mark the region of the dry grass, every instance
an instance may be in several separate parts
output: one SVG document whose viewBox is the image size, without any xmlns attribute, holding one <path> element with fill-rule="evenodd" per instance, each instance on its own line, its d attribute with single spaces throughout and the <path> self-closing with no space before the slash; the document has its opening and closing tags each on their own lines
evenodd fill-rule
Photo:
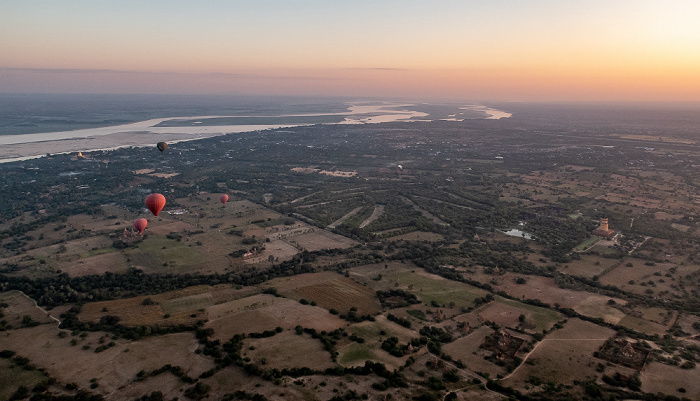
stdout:
<svg viewBox="0 0 700 401">
<path fill-rule="evenodd" d="M 207 309 L 209 320 L 205 327 L 214 329 L 213 338 L 225 341 L 229 339 L 235 334 L 245 334 L 253 332 L 262 332 L 266 330 L 273 330 L 278 326 L 288 330 L 300 325 L 306 328 L 313 328 L 319 331 L 331 331 L 346 325 L 346 322 L 331 314 L 325 309 L 308 305 L 304 305 L 289 299 L 264 294 L 260 294 L 212 306 Z"/>
<path fill-rule="evenodd" d="M 697 368 L 688 370 L 659 363 L 653 362 L 647 365 L 641 374 L 642 386 L 642 391 L 654 394 L 661 392 L 679 397 L 686 397 L 692 400 L 696 400 L 700 399 L 700 381 L 696 379 L 700 376 L 700 369 Z M 686 389 L 686 393 L 681 393 L 677 391 L 681 387 Z"/>
<path fill-rule="evenodd" d="M 71 337 L 58 338 L 59 329 L 53 325 L 43 325 L 32 328 L 8 331 L 3 334 L 3 342 L 6 347 L 29 359 L 35 366 L 46 369 L 49 375 L 64 383 L 76 382 L 82 388 L 90 388 L 90 379 L 96 378 L 100 386 L 93 391 L 99 394 L 108 395 L 133 382 L 138 371 L 143 370 L 149 371 L 157 369 L 166 364 L 182 367 L 185 373 L 192 377 L 197 377 L 203 372 L 212 368 L 214 364 L 210 358 L 194 354 L 194 350 L 199 346 L 192 332 L 145 338 L 137 342 L 130 342 L 123 340 L 114 340 L 116 345 L 98 354 L 93 351 L 99 342 L 99 338 L 107 333 L 91 332 L 76 346 L 70 346 Z M 82 350 L 82 344 L 90 345 L 90 349 Z"/>
<path fill-rule="evenodd" d="M 613 330 L 601 327 L 594 324 L 576 319 L 570 319 L 564 326 L 564 328 L 553 332 L 537 345 L 528 358 L 528 363 L 521 364 L 511 377 L 505 380 L 503 384 L 522 388 L 531 376 L 539 377 L 545 383 L 551 381 L 558 383 L 569 384 L 584 377 L 597 377 L 596 366 L 601 360 L 594 358 L 593 354 L 608 338 L 614 334 Z"/>
<path fill-rule="evenodd" d="M 297 335 L 292 331 L 288 330 L 271 337 L 256 339 L 247 339 L 243 342 L 242 355 L 251 358 L 252 362 L 260 366 L 280 369 L 298 367 L 306 367 L 317 370 L 323 370 L 335 366 L 328 351 L 326 351 L 320 341 L 312 338 L 309 334 Z"/>
</svg>

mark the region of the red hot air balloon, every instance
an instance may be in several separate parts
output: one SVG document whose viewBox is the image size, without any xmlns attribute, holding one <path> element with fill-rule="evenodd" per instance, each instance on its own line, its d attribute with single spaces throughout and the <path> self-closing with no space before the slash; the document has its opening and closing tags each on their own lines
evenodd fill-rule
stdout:
<svg viewBox="0 0 700 401">
<path fill-rule="evenodd" d="M 156 193 L 152 193 L 145 198 L 145 205 L 156 217 L 164 206 L 166 202 L 165 198 L 162 194 Z"/>
<path fill-rule="evenodd" d="M 222 204 L 225 204 L 228 200 L 229 199 L 228 195 L 224 194 L 222 194 L 219 199 Z"/>
<path fill-rule="evenodd" d="M 167 147 L 167 143 L 165 142 L 158 142 L 157 145 L 157 149 L 161 152 L 163 152 Z"/>
<path fill-rule="evenodd" d="M 147 225 L 147 220 L 144 218 L 139 218 L 135 220 L 134 220 L 133 224 L 137 231 L 138 229 L 139 234 L 142 234 L 145 229 Z"/>
</svg>

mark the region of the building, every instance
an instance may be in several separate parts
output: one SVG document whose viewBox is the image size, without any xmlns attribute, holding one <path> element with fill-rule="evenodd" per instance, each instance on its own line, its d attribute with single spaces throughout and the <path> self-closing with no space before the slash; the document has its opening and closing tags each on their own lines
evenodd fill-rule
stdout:
<svg viewBox="0 0 700 401">
<path fill-rule="evenodd" d="M 614 236 L 615 232 L 614 231 L 609 229 L 608 220 L 608 218 L 601 218 L 599 227 L 592 231 L 592 234 L 596 236 L 602 237 L 609 240 L 610 239 Z"/>
</svg>

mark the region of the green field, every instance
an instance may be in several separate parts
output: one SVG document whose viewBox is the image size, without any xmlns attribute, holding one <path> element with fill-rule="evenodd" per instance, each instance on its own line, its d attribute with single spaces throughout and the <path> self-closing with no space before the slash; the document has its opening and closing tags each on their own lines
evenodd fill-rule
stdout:
<svg viewBox="0 0 700 401">
<path fill-rule="evenodd" d="M 17 390 L 20 386 L 24 386 L 29 390 L 29 394 L 31 394 L 31 389 L 39 383 L 46 379 L 42 373 L 36 370 L 27 370 L 14 364 L 11 359 L 0 358 L 0 400 L 8 400 Z"/>
<path fill-rule="evenodd" d="M 534 321 L 535 327 L 532 331 L 539 332 L 545 329 L 549 329 L 552 325 L 560 320 L 562 316 L 554 310 L 549 309 L 527 304 L 518 301 L 507 299 L 496 295 L 495 301 L 509 306 L 525 310 L 530 312 L 530 321 Z"/>
<path fill-rule="evenodd" d="M 596 244 L 600 241 L 602 240 L 602 238 L 594 236 L 591 237 L 575 247 L 574 250 L 577 251 L 582 251 L 587 249 Z"/>
<path fill-rule="evenodd" d="M 373 354 L 368 347 L 363 344 L 353 343 L 345 348 L 339 361 L 340 365 L 354 365 L 365 361 L 374 359 Z"/>
<path fill-rule="evenodd" d="M 441 305 L 447 306 L 453 301 L 456 307 L 473 307 L 475 299 L 485 296 L 487 292 L 467 284 L 419 274 L 408 271 L 395 273 L 390 273 L 386 275 L 386 279 L 399 283 L 399 288 L 406 290 L 414 294 L 425 304 L 430 305 L 434 301 Z M 407 288 L 412 285 L 411 289 Z"/>
<path fill-rule="evenodd" d="M 648 334 L 657 334 L 661 335 L 665 333 L 666 329 L 663 325 L 649 321 L 644 319 L 631 316 L 625 316 L 618 324 L 625 327 Z"/>
<path fill-rule="evenodd" d="M 214 304 L 214 302 L 211 293 L 204 293 L 168 300 L 160 303 L 164 312 L 168 314 L 175 314 L 179 312 L 183 312 L 188 311 L 205 308 Z"/>
<path fill-rule="evenodd" d="M 186 273 L 187 268 L 195 268 L 200 267 L 205 260 L 196 248 L 187 246 L 186 244 L 163 236 L 151 236 L 138 244 L 138 248 L 125 250 L 132 264 L 151 269 L 155 272 L 160 272 L 164 270 L 174 273 Z"/>
<path fill-rule="evenodd" d="M 94 249 L 87 252 L 85 252 L 79 255 L 80 258 L 86 258 L 97 255 L 111 253 L 117 251 L 117 249 L 113 247 L 108 248 Z"/>
</svg>

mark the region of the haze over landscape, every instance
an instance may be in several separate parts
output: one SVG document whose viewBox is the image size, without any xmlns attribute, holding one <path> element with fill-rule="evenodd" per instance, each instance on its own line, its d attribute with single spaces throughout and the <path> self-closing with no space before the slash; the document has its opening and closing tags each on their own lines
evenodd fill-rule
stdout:
<svg viewBox="0 0 700 401">
<path fill-rule="evenodd" d="M 700 106 L 700 2 L 687 0 L 653 1 L 320 1 L 0 1 L 0 400 L 66 401 L 135 400 L 443 401 L 700 400 Z"/>
<path fill-rule="evenodd" d="M 311 0 L 291 1 L 210 1 L 197 5 L 184 1 L 62 2 L 3 1 L 0 22 L 0 92 L 73 93 L 249 94 L 396 97 L 514 101 L 583 100 L 650 101 L 700 101 L 700 53 L 696 50 L 700 40 L 700 4 L 692 0 L 552 1 L 448 1 L 432 2 L 387 0 L 346 2 Z"/>
</svg>

